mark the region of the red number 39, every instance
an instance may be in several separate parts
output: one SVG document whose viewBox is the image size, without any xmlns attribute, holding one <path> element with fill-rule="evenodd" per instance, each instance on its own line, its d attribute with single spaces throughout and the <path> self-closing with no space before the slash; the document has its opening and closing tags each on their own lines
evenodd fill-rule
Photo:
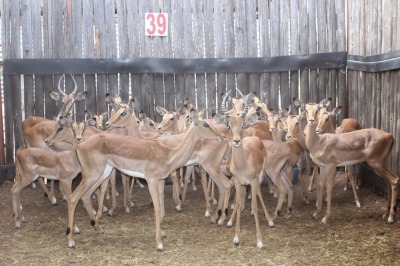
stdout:
<svg viewBox="0 0 400 266">
<path fill-rule="evenodd" d="M 151 36 L 167 36 L 168 34 L 168 25 L 167 21 L 168 17 L 167 13 L 146 13 L 145 16 L 145 27 L 146 35 Z"/>
</svg>

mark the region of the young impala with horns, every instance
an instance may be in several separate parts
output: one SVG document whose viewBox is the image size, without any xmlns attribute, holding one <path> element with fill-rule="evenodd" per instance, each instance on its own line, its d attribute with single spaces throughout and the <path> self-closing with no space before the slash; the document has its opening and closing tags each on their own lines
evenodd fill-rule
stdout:
<svg viewBox="0 0 400 266">
<path fill-rule="evenodd" d="M 82 181 L 69 198 L 68 205 L 68 228 L 66 233 L 69 247 L 74 247 L 73 233 L 70 229 L 74 227 L 74 214 L 77 203 L 81 198 L 87 208 L 88 213 L 91 219 L 91 223 L 95 229 L 101 231 L 96 218 L 93 214 L 89 201 L 92 194 L 96 189 L 108 176 L 114 167 L 124 173 L 133 176 L 137 176 L 146 179 L 154 208 L 156 234 L 157 250 L 162 251 L 163 249 L 161 223 L 164 217 L 160 207 L 160 201 L 164 194 L 164 179 L 173 171 L 187 162 L 191 155 L 197 142 L 203 138 L 208 139 L 221 139 L 225 137 L 223 134 L 205 121 L 199 119 L 196 111 L 192 109 L 190 115 L 193 121 L 181 143 L 175 148 L 170 148 L 165 146 L 156 140 L 152 140 L 128 136 L 104 133 L 95 135 L 89 138 L 84 142 L 76 147 L 77 155 L 81 164 L 82 172 Z"/>
<path fill-rule="evenodd" d="M 256 227 L 257 247 L 260 248 L 263 246 L 261 233 L 258 216 L 258 209 L 257 198 L 259 198 L 264 211 L 265 216 L 269 223 L 269 226 L 274 226 L 273 222 L 269 216 L 261 195 L 259 179 L 264 179 L 264 168 L 266 164 L 266 151 L 262 142 L 259 137 L 254 136 L 244 137 L 245 128 L 247 128 L 258 119 L 257 113 L 247 114 L 248 109 L 251 101 L 252 94 L 245 96 L 245 106 L 239 115 L 227 110 L 226 105 L 226 99 L 230 92 L 228 92 L 223 99 L 221 110 L 224 112 L 224 116 L 213 116 L 217 123 L 225 123 L 229 129 L 229 136 L 227 136 L 231 143 L 232 148 L 229 169 L 233 177 L 236 191 L 235 202 L 235 206 L 230 220 L 227 225 L 232 226 L 232 219 L 236 213 L 236 222 L 235 235 L 233 241 L 234 245 L 239 245 L 240 230 L 241 196 L 242 185 L 251 185 L 252 200 L 251 204 L 252 210 L 255 220 Z"/>
<path fill-rule="evenodd" d="M 45 143 L 45 140 L 54 130 L 60 117 L 66 117 L 72 112 L 75 101 L 80 101 L 85 99 L 87 91 L 83 92 L 77 93 L 78 87 L 74 78 L 71 74 L 74 84 L 74 89 L 70 94 L 66 94 L 61 88 L 61 81 L 64 76 L 63 74 L 58 83 L 58 93 L 54 91 L 49 93 L 53 100 L 62 102 L 63 106 L 56 118 L 56 120 L 49 120 L 42 117 L 35 116 L 31 116 L 25 119 L 22 123 L 22 131 L 24 142 L 24 148 L 37 148 L 50 149 Z M 41 177 L 39 179 L 39 183 L 44 191 L 46 196 L 52 204 L 56 204 L 56 199 L 54 195 L 54 189 L 53 180 L 50 192 L 48 190 Z M 54 146 L 53 149 L 57 151 L 64 151 L 70 149 L 70 145 L 66 145 L 62 142 Z"/>
</svg>

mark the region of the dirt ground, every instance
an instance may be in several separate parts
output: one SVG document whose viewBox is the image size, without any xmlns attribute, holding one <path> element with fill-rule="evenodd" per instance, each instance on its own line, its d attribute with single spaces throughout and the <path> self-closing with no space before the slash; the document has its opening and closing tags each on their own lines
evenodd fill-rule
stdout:
<svg viewBox="0 0 400 266">
<path fill-rule="evenodd" d="M 295 186 L 293 214 L 291 218 L 278 217 L 275 221 L 276 228 L 269 228 L 265 219 L 261 220 L 264 247 L 260 249 L 256 248 L 255 223 L 250 211 L 250 204 L 248 200 L 241 221 L 241 237 L 239 246 L 233 246 L 234 228 L 211 224 L 209 219 L 204 218 L 205 207 L 203 193 L 199 182 L 197 192 L 189 189 L 183 212 L 175 212 L 170 185 L 166 187 L 166 217 L 162 226 L 168 236 L 163 240 L 164 252 L 156 252 L 154 215 L 147 188 L 135 190 L 135 206 L 130 213 L 124 213 L 121 195 L 118 199 L 118 207 L 113 217 L 103 216 L 100 222 L 105 234 L 98 234 L 91 226 L 85 210 L 79 204 L 76 214 L 77 223 L 81 231 L 80 235 L 75 236 L 76 249 L 68 249 L 65 234 L 67 223 L 67 204 L 58 197 L 60 203 L 53 207 L 44 197 L 40 189 L 26 188 L 22 194 L 23 213 L 26 221 L 19 230 L 14 225 L 10 191 L 13 182 L 6 181 L 0 188 L 0 246 L 0 265 L 7 265 L 371 265 L 395 265 L 400 263 L 400 229 L 399 214 L 396 215 L 395 223 L 390 225 L 382 219 L 382 209 L 385 205 L 385 198 L 374 194 L 369 188 L 361 187 L 358 191 L 362 205 L 361 209 L 356 208 L 351 191 L 343 191 L 344 181 L 342 175 L 337 176 L 333 198 L 333 214 L 328 224 L 323 224 L 312 217 L 315 207 L 315 192 L 310 193 L 311 203 L 307 205 L 303 203 L 299 185 Z M 271 215 L 276 203 L 276 199 L 263 187 L 264 200 Z M 120 182 L 117 189 L 122 192 Z"/>
</svg>

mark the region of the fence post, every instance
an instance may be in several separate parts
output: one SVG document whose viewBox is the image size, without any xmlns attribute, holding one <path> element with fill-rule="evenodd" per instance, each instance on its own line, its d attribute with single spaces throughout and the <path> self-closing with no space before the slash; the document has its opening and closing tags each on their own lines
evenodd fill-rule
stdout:
<svg viewBox="0 0 400 266">
<path fill-rule="evenodd" d="M 0 186 L 5 181 L 6 177 L 6 173 L 5 169 L 6 169 L 5 163 L 4 146 L 4 140 L 3 121 L 3 117 L 2 108 L 3 104 L 2 99 L 2 86 L 0 81 Z M 2 59 L 0 62 L 1 74 L 3 70 L 4 61 Z"/>
</svg>

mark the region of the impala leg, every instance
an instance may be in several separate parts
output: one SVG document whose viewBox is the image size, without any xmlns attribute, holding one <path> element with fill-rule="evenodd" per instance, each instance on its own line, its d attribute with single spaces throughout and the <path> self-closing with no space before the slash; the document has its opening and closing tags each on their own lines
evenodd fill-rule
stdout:
<svg viewBox="0 0 400 266">
<path fill-rule="evenodd" d="M 176 206 L 175 207 L 176 211 L 180 212 L 181 210 L 182 212 L 182 201 L 181 188 L 179 184 L 179 181 L 177 176 L 177 172 L 178 170 L 171 172 L 170 174 L 171 180 L 172 178 L 173 186 L 174 198 Z"/>
<path fill-rule="evenodd" d="M 21 181 L 18 172 L 15 179 L 16 180 L 17 180 L 14 184 L 11 190 L 12 196 L 13 210 L 13 214 L 16 228 L 20 228 L 21 224 L 25 219 L 23 218 L 22 213 L 20 198 L 21 191 L 33 181 L 31 180 L 24 182 Z"/>
<path fill-rule="evenodd" d="M 256 226 L 256 230 L 257 246 L 258 248 L 262 248 L 263 246 L 262 240 L 262 236 L 260 228 L 259 220 L 258 215 L 258 210 L 257 197 L 259 194 L 260 200 L 263 203 L 262 197 L 260 193 L 258 193 L 260 190 L 260 186 L 257 179 L 253 179 L 253 181 L 251 183 L 251 187 L 252 201 L 251 203 L 254 217 Z"/>
<path fill-rule="evenodd" d="M 317 197 L 316 206 L 317 208 L 313 215 L 314 218 L 317 219 L 322 209 L 323 199 L 323 194 L 324 186 L 326 175 L 322 174 L 316 177 L 317 183 Z"/>
<path fill-rule="evenodd" d="M 354 197 L 356 204 L 356 205 L 359 209 L 361 206 L 357 192 L 356 183 L 355 181 L 355 177 L 353 171 L 353 165 L 346 167 L 346 173 L 347 177 L 350 181 L 352 188 Z"/>
<path fill-rule="evenodd" d="M 207 189 L 207 176 L 205 171 L 202 167 L 201 169 L 201 177 L 200 179 L 204 194 L 205 197 L 206 207 L 205 217 L 207 218 L 211 216 L 210 211 L 211 213 L 211 207 L 209 199 L 209 195 Z"/>
<path fill-rule="evenodd" d="M 321 175 L 323 176 L 327 176 L 326 180 L 327 198 L 327 208 L 326 213 L 322 220 L 322 223 L 326 224 L 331 215 L 332 192 L 333 190 L 334 182 L 336 174 L 336 166 L 332 166 L 330 167 L 325 167 L 321 168 Z M 322 168 L 323 170 L 325 172 L 322 172 Z"/>
<path fill-rule="evenodd" d="M 116 171 L 117 170 L 113 169 L 109 177 L 111 188 L 111 195 L 112 205 L 109 211 L 108 210 L 108 215 L 111 216 L 112 216 L 114 211 L 115 211 L 117 205 L 116 192 Z M 107 188 L 106 191 L 108 190 Z"/>
<path fill-rule="evenodd" d="M 308 193 L 307 188 L 306 186 L 308 177 L 309 169 L 309 163 L 307 163 L 308 160 L 306 159 L 307 157 L 305 152 L 304 155 L 300 158 L 298 163 L 297 164 L 299 169 L 303 196 L 303 200 L 304 200 L 306 204 L 309 204 Z"/>
<path fill-rule="evenodd" d="M 153 204 L 154 210 L 156 235 L 155 237 L 157 245 L 157 251 L 163 251 L 162 235 L 161 230 L 161 215 L 159 193 L 158 189 L 159 185 L 159 180 L 156 178 L 151 178 L 147 180 L 148 184 L 148 187 Z"/>
<path fill-rule="evenodd" d="M 264 202 L 262 195 L 260 186 L 260 182 L 256 181 L 258 182 L 258 186 L 256 192 L 256 194 L 258 198 L 259 199 L 264 212 L 264 215 L 266 219 L 267 220 L 270 227 L 274 227 L 275 226 L 272 219 L 270 217 L 267 209 Z M 252 200 L 254 197 L 255 196 L 252 196 Z M 263 172 L 262 175 L 264 174 Z M 253 192 L 253 187 L 252 190 Z M 252 203 L 253 205 L 253 200 Z M 261 182 L 262 184 L 262 181 Z"/>
<path fill-rule="evenodd" d="M 92 219 L 91 223 L 94 227 L 96 224 L 95 218 L 93 214 L 93 209 L 90 199 L 92 194 L 106 177 L 109 176 L 113 168 L 110 166 L 106 165 L 103 174 L 93 171 L 86 173 L 82 170 L 82 180 L 81 182 L 68 199 L 68 227 L 66 231 L 67 238 L 68 242 L 68 247 L 75 247 L 75 243 L 73 239 L 73 230 L 71 230 L 75 225 L 74 220 L 74 216 L 77 204 L 81 198 L 84 204 L 89 215 Z M 96 183 L 98 184 L 96 187 Z"/>
<path fill-rule="evenodd" d="M 393 223 L 397 207 L 396 208 L 397 197 L 397 193 L 399 182 L 399 178 L 384 166 L 371 164 L 372 163 L 368 162 L 371 167 L 381 176 L 382 176 L 386 183 L 387 183 L 388 189 L 388 196 L 387 207 L 385 212 L 383 216 L 384 220 L 387 216 L 387 218 L 388 223 Z"/>
<path fill-rule="evenodd" d="M 287 167 L 287 179 L 292 183 L 287 185 L 289 185 L 287 189 L 288 200 L 287 203 L 287 213 L 285 217 L 288 218 L 290 218 L 292 211 L 293 194 L 293 190 L 292 186 L 294 173 L 293 168 L 294 167 L 291 166 Z"/>
<path fill-rule="evenodd" d="M 52 205 L 56 205 L 57 203 L 57 201 L 54 195 L 54 186 L 53 189 L 53 193 L 50 192 L 47 187 L 42 177 L 39 177 L 38 180 L 38 182 L 45 194 L 44 194 L 47 199 L 49 200 Z"/>
<path fill-rule="evenodd" d="M 242 187 L 240 183 L 237 179 L 238 178 L 234 178 L 235 180 L 236 195 L 235 196 L 235 209 L 237 210 L 236 217 L 235 235 L 233 241 L 234 245 L 237 246 L 239 245 L 240 239 L 240 226 L 241 204 L 241 187 Z"/>
<path fill-rule="evenodd" d="M 183 179 L 184 184 L 182 194 L 182 202 L 183 200 L 184 202 L 187 191 L 188 184 L 194 168 L 194 165 L 189 165 L 191 166 L 187 166 L 184 178 Z"/>
<path fill-rule="evenodd" d="M 191 172 L 192 180 L 192 189 L 193 191 L 197 191 L 196 180 L 196 176 L 195 167 L 194 164 Z"/>
<path fill-rule="evenodd" d="M 129 181 L 130 177 L 126 175 L 121 173 L 122 179 L 123 188 L 124 194 L 124 202 L 125 212 L 128 213 L 130 212 L 130 204 L 129 187 Z"/>
<path fill-rule="evenodd" d="M 96 219 L 98 222 L 101 217 L 103 212 L 103 210 L 105 194 L 107 190 L 110 179 L 110 176 L 108 176 L 101 184 L 99 188 L 99 192 L 98 205 L 98 210 L 96 215 Z"/>
</svg>

